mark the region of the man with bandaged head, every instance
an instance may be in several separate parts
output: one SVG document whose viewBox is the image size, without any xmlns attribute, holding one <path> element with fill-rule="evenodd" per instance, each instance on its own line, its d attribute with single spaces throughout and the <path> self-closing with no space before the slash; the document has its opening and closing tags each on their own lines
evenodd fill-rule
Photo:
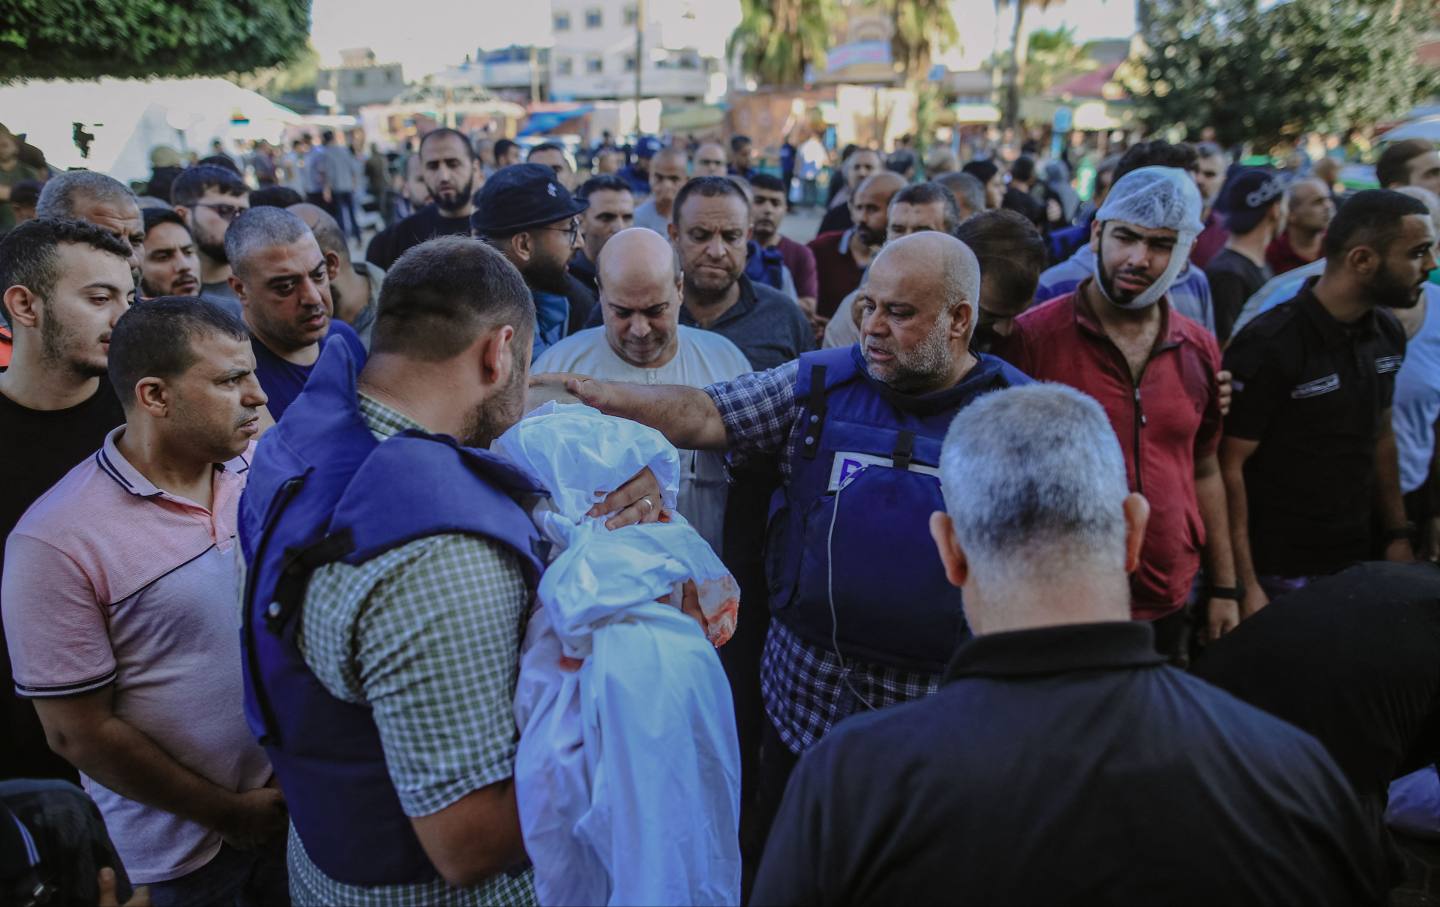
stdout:
<svg viewBox="0 0 1440 907">
<path fill-rule="evenodd" d="M 1219 383 L 1220 355 L 1215 339 L 1199 324 L 1173 310 L 1167 293 L 1184 266 L 1200 229 L 1202 202 L 1191 176 L 1178 168 L 1144 167 L 1118 180 L 1092 223 L 1092 240 L 1097 249 L 1093 274 L 1072 291 L 1023 314 L 999 352 L 1029 376 L 1079 388 L 1102 404 L 1122 446 L 1130 489 L 1147 497 L 1153 509 L 1137 569 L 1131 576 L 1131 617 L 1153 623 L 1157 650 L 1183 663 L 1188 625 L 1185 603 L 1204 558 L 1210 583 L 1204 637 L 1214 639 L 1239 623 L 1238 596 L 1217 454 L 1221 424 Z"/>
</svg>

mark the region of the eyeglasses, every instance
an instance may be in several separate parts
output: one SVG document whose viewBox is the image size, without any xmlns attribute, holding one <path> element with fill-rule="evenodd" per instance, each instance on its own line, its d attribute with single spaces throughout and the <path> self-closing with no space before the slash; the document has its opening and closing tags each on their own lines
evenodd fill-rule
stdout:
<svg viewBox="0 0 1440 907">
<path fill-rule="evenodd" d="M 222 203 L 198 203 L 194 206 L 208 208 L 214 211 L 219 218 L 228 221 L 233 220 L 238 214 L 248 209 L 245 207 Z"/>
<path fill-rule="evenodd" d="M 550 230 L 566 233 L 569 243 L 573 245 L 578 240 L 580 232 L 580 224 L 578 220 L 573 220 L 565 227 L 558 227 L 546 226 L 540 227 L 537 229 Z"/>
</svg>

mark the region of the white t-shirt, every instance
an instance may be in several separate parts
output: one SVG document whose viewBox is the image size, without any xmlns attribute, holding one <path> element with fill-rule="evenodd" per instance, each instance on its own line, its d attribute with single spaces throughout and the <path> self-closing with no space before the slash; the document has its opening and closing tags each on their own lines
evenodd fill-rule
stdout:
<svg viewBox="0 0 1440 907">
<path fill-rule="evenodd" d="M 716 333 L 679 326 L 679 350 L 669 362 L 657 368 L 642 368 L 626 362 L 610 346 L 603 327 L 589 328 L 564 339 L 544 352 L 531 368 L 533 372 L 574 372 L 600 379 L 652 385 L 668 384 L 698 387 L 729 380 L 753 371 L 746 357 L 731 341 Z M 678 510 L 719 554 L 728 489 L 723 468 L 723 454 L 716 452 L 681 451 L 681 481 L 678 497 Z"/>
<path fill-rule="evenodd" d="M 1396 376 L 1392 410 L 1392 423 L 1397 443 L 1401 491 L 1407 494 L 1420 488 L 1428 478 L 1436 438 L 1434 425 L 1440 416 L 1440 310 L 1440 287 L 1427 283 L 1422 290 L 1426 309 L 1423 321 L 1415 336 L 1408 340 L 1402 365 Z"/>
<path fill-rule="evenodd" d="M 850 346 L 862 339 L 858 326 L 854 322 L 852 310 L 857 291 L 853 291 L 844 298 L 827 325 L 823 337 L 822 348 Z"/>
<path fill-rule="evenodd" d="M 653 199 L 648 199 L 636 208 L 634 214 L 634 226 L 647 228 L 668 239 L 668 226 L 670 221 L 667 217 L 660 215 Z"/>
</svg>

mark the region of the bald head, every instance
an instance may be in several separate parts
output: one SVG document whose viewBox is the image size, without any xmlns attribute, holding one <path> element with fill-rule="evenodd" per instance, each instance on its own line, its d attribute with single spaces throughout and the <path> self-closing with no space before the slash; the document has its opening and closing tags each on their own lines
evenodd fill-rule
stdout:
<svg viewBox="0 0 1440 907">
<path fill-rule="evenodd" d="M 880 171 L 869 176 L 862 182 L 857 190 L 857 196 L 872 192 L 883 195 L 887 203 L 891 197 L 905 187 L 907 181 L 900 174 L 889 171 Z"/>
<path fill-rule="evenodd" d="M 878 247 L 885 243 L 888 231 L 889 207 L 891 199 L 907 184 L 903 177 L 891 171 L 880 171 L 866 178 L 853 194 L 849 202 L 853 222 L 857 233 L 862 241 L 870 247 Z"/>
<path fill-rule="evenodd" d="M 679 256 L 669 242 L 648 228 L 630 228 L 614 235 L 601 250 L 597 269 L 606 340 L 617 355 L 631 365 L 641 368 L 658 368 L 669 362 L 679 349 L 678 319 L 681 299 Z"/>
<path fill-rule="evenodd" d="M 617 286 L 622 283 L 640 279 L 650 280 L 656 284 L 678 281 L 680 277 L 679 259 L 669 241 L 654 231 L 644 227 L 633 227 L 614 234 L 601 251 L 597 264 L 598 278 L 601 285 Z"/>
<path fill-rule="evenodd" d="M 973 363 L 968 350 L 975 323 L 980 282 L 979 268 L 974 254 L 954 236 L 931 231 L 904 236 L 887 245 L 872 262 L 858 296 L 861 312 L 862 351 L 870 376 L 905 394 L 924 394 L 952 387 L 962 379 Z"/>
<path fill-rule="evenodd" d="M 338 256 L 342 265 L 348 265 L 351 260 L 350 252 L 344 234 L 339 225 L 330 214 L 318 206 L 308 203 L 300 203 L 289 206 L 286 210 L 296 215 L 309 227 L 321 249 L 327 255 L 333 253 Z"/>
<path fill-rule="evenodd" d="M 898 275 L 912 273 L 916 279 L 929 282 L 934 297 L 943 301 L 944 308 L 952 312 L 960 305 L 968 303 L 973 309 L 978 300 L 981 280 L 980 265 L 974 253 L 961 241 L 946 233 L 928 231 L 905 236 L 887 243 L 871 265 L 872 278 L 878 268 L 884 275 L 893 270 Z"/>
<path fill-rule="evenodd" d="M 1328 185 L 1320 179 L 1306 178 L 1294 181 L 1287 190 L 1288 208 L 1288 227 L 1300 233 L 1310 236 L 1316 236 L 1326 230 L 1335 213 L 1335 207 Z"/>
</svg>

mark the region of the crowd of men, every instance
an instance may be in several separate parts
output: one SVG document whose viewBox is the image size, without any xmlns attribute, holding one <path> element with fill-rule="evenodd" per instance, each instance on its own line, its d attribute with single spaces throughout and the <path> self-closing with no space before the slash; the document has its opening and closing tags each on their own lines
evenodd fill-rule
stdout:
<svg viewBox="0 0 1440 907">
<path fill-rule="evenodd" d="M 1440 475 L 1439 152 L 1427 142 L 1391 143 L 1377 160 L 1378 189 L 1347 191 L 1319 164 L 1305 173 L 1239 165 L 1219 146 L 1142 142 L 1099 162 L 1084 200 L 1066 161 L 848 150 L 828 203 L 815 185 L 808 141 L 780 177 L 761 169 L 751 142 L 636 144 L 630 159 L 603 151 L 584 175 L 560 145 L 481 141 L 441 127 L 399 164 L 408 206 L 364 243 L 354 201 L 364 169 L 332 133 L 307 150 L 304 193 L 212 158 L 170 173 L 144 197 L 100 172 L 47 173 L 30 212 L 12 190 L 1 209 L 0 474 L 5 695 L 0 712 L 0 885 L 20 903 L 295 904 L 534 903 L 513 772 L 518 653 L 546 560 L 531 519 L 543 487 L 487 450 L 539 397 L 558 397 L 657 428 L 682 454 L 676 509 L 721 556 L 742 590 L 738 632 L 718 653 L 733 691 L 741 770 L 741 901 L 790 904 L 837 901 L 1378 903 L 1406 879 L 1404 856 L 1386 819 L 1391 781 L 1424 770 L 1440 801 Z M 593 515 L 612 529 L 669 518 L 650 470 L 598 495 Z M 818 234 L 802 243 L 783 230 L 795 203 L 824 207 Z M 14 169 L 14 137 L 0 126 L 0 174 Z"/>
</svg>

